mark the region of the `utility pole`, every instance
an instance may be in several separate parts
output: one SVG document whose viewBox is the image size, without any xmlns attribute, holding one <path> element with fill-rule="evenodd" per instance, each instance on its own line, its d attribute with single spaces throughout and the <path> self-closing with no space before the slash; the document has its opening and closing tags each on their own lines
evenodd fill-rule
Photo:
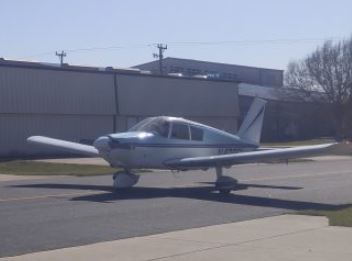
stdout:
<svg viewBox="0 0 352 261">
<path fill-rule="evenodd" d="M 163 54 L 166 49 L 167 51 L 167 45 L 159 44 L 158 43 L 156 47 L 159 49 L 159 53 L 158 54 L 154 53 L 153 56 L 155 58 L 159 58 L 159 73 L 162 74 L 163 74 L 163 64 L 162 66 L 163 58 Z"/>
<path fill-rule="evenodd" d="M 60 53 L 56 51 L 55 54 L 55 55 L 59 57 L 60 61 L 60 64 L 62 67 L 64 58 L 65 57 L 67 56 L 66 52 L 62 51 L 60 52 L 62 53 Z"/>
</svg>

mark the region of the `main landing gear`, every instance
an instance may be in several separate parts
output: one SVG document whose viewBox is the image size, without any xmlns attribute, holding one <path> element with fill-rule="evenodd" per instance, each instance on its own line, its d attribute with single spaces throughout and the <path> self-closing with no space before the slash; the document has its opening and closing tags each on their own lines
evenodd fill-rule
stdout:
<svg viewBox="0 0 352 261">
<path fill-rule="evenodd" d="M 127 170 L 123 171 L 119 171 L 113 174 L 113 185 L 114 189 L 129 188 L 133 186 L 138 182 L 139 178 L 139 176 L 130 172 Z"/>
<path fill-rule="evenodd" d="M 239 182 L 235 179 L 229 176 L 224 176 L 222 167 L 216 167 L 216 172 L 217 178 L 215 183 L 215 187 L 221 194 L 226 195 L 230 194 L 231 190 L 233 190 L 236 186 L 238 183 Z"/>
</svg>

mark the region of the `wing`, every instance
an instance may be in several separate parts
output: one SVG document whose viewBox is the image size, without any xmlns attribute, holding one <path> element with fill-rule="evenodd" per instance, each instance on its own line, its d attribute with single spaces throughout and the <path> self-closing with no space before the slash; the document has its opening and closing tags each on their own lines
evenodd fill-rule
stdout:
<svg viewBox="0 0 352 261">
<path fill-rule="evenodd" d="M 166 165 L 172 168 L 180 169 L 199 168 L 222 166 L 229 166 L 237 164 L 253 162 L 263 162 L 271 160 L 277 160 L 307 157 L 308 156 L 313 156 L 331 152 L 338 149 L 340 144 L 336 143 L 330 143 L 328 144 L 314 145 L 308 146 L 304 146 L 289 148 L 269 149 L 263 150 L 259 150 L 247 152 L 242 152 L 230 154 L 212 156 L 187 158 L 172 160 L 165 162 Z"/>
<path fill-rule="evenodd" d="M 57 139 L 41 136 L 32 136 L 26 139 L 30 143 L 42 145 L 48 147 L 60 149 L 72 153 L 79 154 L 87 156 L 99 156 L 99 152 L 98 151 L 95 147 L 74 142 L 71 142 L 63 140 Z"/>
</svg>

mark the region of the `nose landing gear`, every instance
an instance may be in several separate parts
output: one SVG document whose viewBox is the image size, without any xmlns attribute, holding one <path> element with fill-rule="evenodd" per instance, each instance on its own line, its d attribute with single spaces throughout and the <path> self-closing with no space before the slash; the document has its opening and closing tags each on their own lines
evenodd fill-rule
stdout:
<svg viewBox="0 0 352 261">
<path fill-rule="evenodd" d="M 126 171 L 119 171 L 113 174 L 113 185 L 114 189 L 129 188 L 133 186 L 138 182 L 139 178 L 139 176 L 130 172 L 125 170 Z"/>
</svg>

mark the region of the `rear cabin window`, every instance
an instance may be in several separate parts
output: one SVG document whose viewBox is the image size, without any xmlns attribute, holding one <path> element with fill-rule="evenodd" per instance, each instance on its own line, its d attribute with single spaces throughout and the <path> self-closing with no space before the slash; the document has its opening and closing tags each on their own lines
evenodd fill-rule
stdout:
<svg viewBox="0 0 352 261">
<path fill-rule="evenodd" d="M 181 124 L 175 123 L 173 123 L 172 127 L 171 138 L 180 139 L 189 140 L 189 129 L 188 125 Z"/>
<path fill-rule="evenodd" d="M 191 126 L 190 125 L 191 135 L 191 139 L 197 141 L 202 141 L 203 139 L 203 130 L 197 127 Z"/>
</svg>

